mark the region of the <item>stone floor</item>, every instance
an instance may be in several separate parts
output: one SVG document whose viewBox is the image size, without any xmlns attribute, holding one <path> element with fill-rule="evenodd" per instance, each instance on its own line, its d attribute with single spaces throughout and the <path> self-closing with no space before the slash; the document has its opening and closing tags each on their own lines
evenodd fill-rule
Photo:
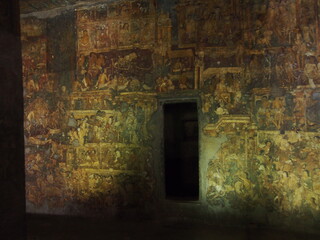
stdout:
<svg viewBox="0 0 320 240">
<path fill-rule="evenodd" d="M 319 240 L 320 236 L 303 233 L 296 233 L 277 230 L 265 229 L 250 227 L 252 228 L 241 228 L 221 227 L 203 224 L 187 221 L 115 221 L 110 222 L 109 220 L 72 217 L 42 216 L 36 215 L 27 215 L 28 240 L 80 240 L 84 239 L 93 240 L 180 240 L 263 240 L 267 239 L 276 240 Z"/>
</svg>

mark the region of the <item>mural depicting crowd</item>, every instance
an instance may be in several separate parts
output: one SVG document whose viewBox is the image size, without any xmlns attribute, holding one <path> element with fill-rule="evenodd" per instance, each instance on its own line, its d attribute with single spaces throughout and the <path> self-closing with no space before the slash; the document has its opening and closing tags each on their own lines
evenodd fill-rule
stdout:
<svg viewBox="0 0 320 240">
<path fill-rule="evenodd" d="M 201 98 L 201 124 L 219 128 L 227 115 L 230 122 L 235 122 L 213 133 L 203 131 L 214 137 L 225 135 L 227 139 L 221 146 L 217 154 L 213 155 L 207 169 L 206 200 L 209 206 L 242 211 L 259 207 L 285 218 L 292 214 L 299 216 L 312 216 L 312 221 L 317 221 L 319 198 L 319 165 L 318 156 L 320 114 L 319 109 L 320 92 L 319 2 L 310 0 L 248 0 L 242 1 L 226 0 L 181 0 L 177 1 L 149 0 L 119 0 L 69 12 L 75 30 L 75 52 L 57 52 L 54 58 L 74 56 L 73 68 L 67 80 L 61 80 L 61 73 L 48 67 L 54 59 L 49 54 L 50 39 L 47 35 L 47 19 L 28 18 L 22 19 L 23 68 L 25 96 L 25 119 L 27 198 L 30 209 L 36 209 L 47 204 L 50 209 L 67 208 L 74 202 L 88 206 L 136 205 L 154 197 L 153 152 L 149 123 L 152 115 L 157 109 L 157 96 L 191 95 Z M 237 128 L 237 120 L 240 115 L 250 118 L 244 127 Z"/>
<path fill-rule="evenodd" d="M 227 209 L 239 210 L 246 214 L 257 209 L 264 209 L 266 215 L 269 215 L 269 221 L 276 223 L 272 218 L 280 218 L 282 222 L 284 216 L 304 219 L 308 224 L 319 221 L 319 200 L 320 193 L 318 188 L 320 163 L 317 154 L 319 154 L 319 136 L 315 133 L 298 133 L 291 131 L 279 136 L 277 132 L 267 131 L 269 132 L 259 132 L 257 136 L 248 134 L 245 138 L 234 135 L 230 135 L 227 140 L 222 146 L 217 157 L 209 163 L 207 175 L 208 181 L 207 199 L 210 205 L 221 207 Z M 290 224 L 290 220 L 285 218 L 284 223 Z"/>
</svg>

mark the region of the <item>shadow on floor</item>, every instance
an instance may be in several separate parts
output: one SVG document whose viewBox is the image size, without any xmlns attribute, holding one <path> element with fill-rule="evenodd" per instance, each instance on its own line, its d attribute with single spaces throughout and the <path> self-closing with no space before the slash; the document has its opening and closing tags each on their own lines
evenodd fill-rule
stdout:
<svg viewBox="0 0 320 240">
<path fill-rule="evenodd" d="M 74 217 L 48 216 L 44 215 L 27 215 L 28 240 L 81 240 L 85 239 L 92 240 L 217 240 L 264 240 L 268 239 L 277 240 L 319 240 L 320 236 L 302 233 L 285 232 L 285 231 L 256 228 L 234 228 L 209 225 L 184 221 L 123 221 L 113 221 L 101 219 Z"/>
</svg>

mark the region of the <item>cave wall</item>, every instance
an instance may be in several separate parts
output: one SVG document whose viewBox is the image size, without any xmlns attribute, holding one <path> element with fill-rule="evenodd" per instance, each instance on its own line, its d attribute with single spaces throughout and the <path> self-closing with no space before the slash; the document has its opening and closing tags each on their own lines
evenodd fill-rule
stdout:
<svg viewBox="0 0 320 240">
<path fill-rule="evenodd" d="M 319 129 L 319 85 L 320 81 L 318 1 L 306 0 L 294 0 L 280 1 L 275 0 L 219 1 L 200 0 L 196 1 L 139 0 L 133 1 L 114 1 L 101 4 L 77 8 L 52 18 L 23 17 L 22 21 L 23 67 L 25 95 L 25 116 L 27 207 L 30 212 L 84 214 L 109 209 L 120 209 L 155 204 L 164 197 L 160 189 L 163 184 L 159 172 L 161 157 L 161 106 L 159 99 L 183 99 L 194 98 L 199 99 L 201 204 L 207 208 L 206 215 L 231 214 L 269 224 L 314 226 L 319 223 Z"/>
<path fill-rule="evenodd" d="M 0 234 L 2 239 L 15 239 L 20 240 L 25 239 L 26 228 L 25 213 L 26 208 L 25 204 L 24 167 L 23 116 L 23 108 L 22 69 L 19 18 L 19 2 L 15 0 L 11 1 L 0 1 L 0 73 L 1 77 L 0 100 L 0 125 L 1 129 L 0 138 L 0 211 Z"/>
</svg>

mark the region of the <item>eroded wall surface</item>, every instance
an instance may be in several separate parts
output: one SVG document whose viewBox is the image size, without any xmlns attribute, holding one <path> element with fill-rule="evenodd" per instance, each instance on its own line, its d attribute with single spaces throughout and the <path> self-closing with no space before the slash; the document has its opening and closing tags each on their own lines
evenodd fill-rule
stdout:
<svg viewBox="0 0 320 240">
<path fill-rule="evenodd" d="M 320 75 L 318 1 L 304 0 L 258 0 L 236 1 L 203 0 L 193 1 L 140 0 L 136 1 L 117 1 L 76 9 L 53 18 L 42 19 L 25 17 L 22 24 L 22 31 L 25 95 L 25 120 L 27 195 L 29 211 L 44 212 L 82 212 L 118 207 L 141 206 L 147 203 L 153 203 L 158 196 L 156 186 L 160 186 L 154 154 L 161 146 L 152 144 L 155 138 L 161 138 L 161 134 L 151 134 L 156 126 L 161 123 L 151 118 L 158 108 L 157 98 L 165 96 L 171 98 L 185 96 L 200 97 L 199 115 L 202 139 L 224 139 L 219 147 L 200 142 L 204 154 L 200 155 L 200 164 L 203 177 L 202 182 L 203 203 L 208 207 L 208 214 L 214 214 L 218 211 L 259 218 L 261 222 L 289 224 L 298 220 L 311 227 L 319 222 L 319 123 Z"/>
</svg>

